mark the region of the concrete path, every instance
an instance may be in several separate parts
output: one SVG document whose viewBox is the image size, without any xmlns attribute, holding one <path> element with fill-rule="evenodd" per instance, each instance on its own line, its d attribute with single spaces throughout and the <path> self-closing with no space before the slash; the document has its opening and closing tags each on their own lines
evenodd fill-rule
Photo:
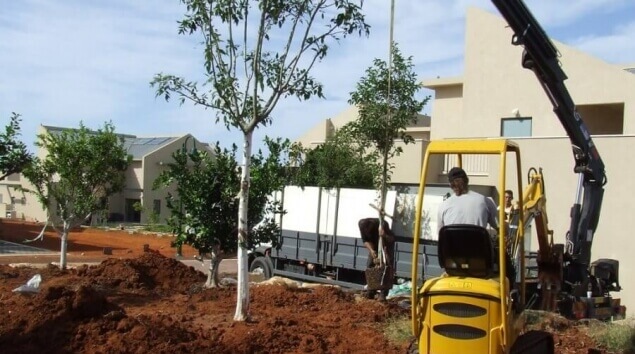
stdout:
<svg viewBox="0 0 635 354">
<path fill-rule="evenodd" d="M 25 244 L 19 244 L 0 240 L 0 257 L 5 256 L 35 255 L 58 255 L 58 252 L 53 252 L 49 250 L 35 247 L 29 246 Z"/>
<path fill-rule="evenodd" d="M 231 258 L 229 259 L 223 259 L 219 266 L 219 274 L 222 273 L 237 274 L 237 262 L 236 258 Z M 203 263 L 197 260 L 186 260 L 184 259 L 180 261 L 189 266 L 191 266 L 200 271 L 207 274 L 210 265 L 210 261 L 206 259 Z"/>
<path fill-rule="evenodd" d="M 32 255 L 43 256 L 58 256 L 60 252 L 53 252 L 49 250 L 25 245 L 21 244 L 17 244 L 0 240 L 0 260 L 3 256 L 5 257 L 28 256 Z M 237 260 L 234 258 L 222 260 L 219 267 L 219 273 L 232 274 L 237 274 Z M 207 274 L 210 265 L 210 261 L 206 260 L 203 262 L 191 259 L 181 259 L 181 262 L 188 266 L 192 266 L 197 270 Z M 68 268 L 76 267 L 84 264 L 91 265 L 96 265 L 102 262 L 88 262 L 82 263 L 68 262 Z M 30 262 L 28 264 L 36 267 L 40 265 L 45 266 L 51 262 L 44 262 L 40 264 Z M 22 265 L 26 265 L 26 263 L 18 263 Z"/>
<path fill-rule="evenodd" d="M 19 244 L 0 240 L 0 257 L 7 256 L 27 256 L 31 255 L 44 256 L 44 255 L 51 256 L 55 256 L 59 255 L 59 252 L 54 252 L 46 249 L 29 246 L 25 244 Z M 236 258 L 231 258 L 222 260 L 219 267 L 219 273 L 237 274 L 237 262 Z M 181 262 L 198 270 L 206 274 L 210 265 L 210 261 L 206 260 L 203 262 L 192 259 L 181 259 Z M 69 263 L 68 266 L 71 267 L 81 265 L 74 263 Z M 91 262 L 90 265 L 99 264 L 99 262 Z"/>
</svg>

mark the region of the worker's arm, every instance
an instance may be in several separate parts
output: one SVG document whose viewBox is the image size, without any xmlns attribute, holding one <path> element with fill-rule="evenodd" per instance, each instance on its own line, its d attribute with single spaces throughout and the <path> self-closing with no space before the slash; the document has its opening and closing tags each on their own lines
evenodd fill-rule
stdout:
<svg viewBox="0 0 635 354">
<path fill-rule="evenodd" d="M 384 246 L 391 244 L 393 244 L 395 241 L 394 235 L 392 233 L 389 229 L 387 230 L 386 230 L 383 228 L 382 227 L 379 231 L 379 235 L 382 239 L 384 244 Z"/>
<path fill-rule="evenodd" d="M 364 242 L 364 244 L 368 251 L 370 256 L 374 259 L 378 258 L 377 257 L 377 253 L 374 249 L 373 244 L 370 242 Z"/>
<path fill-rule="evenodd" d="M 390 244 L 394 243 L 394 236 L 392 232 L 388 223 L 384 220 L 383 219 L 382 226 L 379 228 L 378 233 L 379 237 L 380 237 L 384 244 L 384 247 L 386 244 Z"/>
<path fill-rule="evenodd" d="M 376 239 L 372 237 L 373 233 L 377 230 L 377 218 L 365 218 L 359 220 L 358 224 L 360 235 L 364 245 L 367 249 L 369 254 L 373 259 L 377 258 L 377 254 L 375 242 Z"/>
</svg>

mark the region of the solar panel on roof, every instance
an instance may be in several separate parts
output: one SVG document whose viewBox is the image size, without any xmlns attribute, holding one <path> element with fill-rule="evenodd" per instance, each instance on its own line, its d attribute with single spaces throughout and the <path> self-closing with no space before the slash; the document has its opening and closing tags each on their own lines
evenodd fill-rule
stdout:
<svg viewBox="0 0 635 354">
<path fill-rule="evenodd" d="M 165 143 L 172 139 L 173 138 L 167 137 L 168 138 L 164 137 L 160 138 L 137 138 L 132 141 L 132 144 L 137 145 L 160 145 Z"/>
</svg>

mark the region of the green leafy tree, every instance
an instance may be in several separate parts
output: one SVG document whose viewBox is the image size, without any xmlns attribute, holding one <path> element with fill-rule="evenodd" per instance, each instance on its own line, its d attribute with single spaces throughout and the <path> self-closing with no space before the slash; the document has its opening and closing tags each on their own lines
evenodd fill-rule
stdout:
<svg viewBox="0 0 635 354">
<path fill-rule="evenodd" d="M 12 113 L 9 124 L 5 128 L 4 132 L 0 132 L 0 181 L 12 174 L 21 172 L 26 166 L 31 163 L 33 157 L 27 150 L 25 144 L 17 139 L 20 134 L 20 128 L 19 124 L 21 119 L 19 114 Z"/>
<path fill-rule="evenodd" d="M 417 92 L 421 89 L 413 69 L 412 57 L 404 58 L 396 43 L 392 43 L 391 60 L 391 65 L 380 59 L 375 59 L 372 66 L 366 70 L 366 76 L 361 78 L 356 87 L 356 91 L 352 92 L 349 103 L 356 105 L 359 109 L 359 118 L 352 123 L 352 131 L 359 139 L 361 144 L 368 144 L 373 146 L 381 156 L 382 168 L 380 187 L 381 194 L 380 209 L 384 208 L 391 167 L 389 163 L 389 159 L 401 153 L 403 149 L 395 146 L 395 139 L 402 139 L 405 144 L 413 142 L 413 138 L 406 132 L 406 127 L 416 122 L 419 114 L 429 99 L 429 96 L 421 100 L 416 97 Z"/>
<path fill-rule="evenodd" d="M 224 255 L 236 252 L 238 245 L 235 238 L 238 222 L 237 218 L 239 206 L 237 196 L 240 191 L 240 167 L 236 159 L 237 148 L 234 144 L 231 150 L 221 149 L 217 142 L 212 155 L 204 151 L 184 152 L 179 150 L 173 154 L 174 162 L 167 165 L 168 169 L 161 173 L 155 182 L 155 188 L 164 188 L 172 185 L 176 185 L 176 194 L 169 194 L 167 198 L 167 206 L 172 213 L 167 223 L 175 230 L 177 243 L 191 245 L 202 254 L 209 253 L 211 257 L 210 267 L 206 287 L 218 287 L 218 267 Z M 291 143 L 287 141 L 265 139 L 269 152 L 267 156 L 259 150 L 252 158 L 251 187 L 249 193 L 249 202 L 248 229 L 251 235 L 244 247 L 251 250 L 260 243 L 277 243 L 280 230 L 274 219 L 275 215 L 281 213 L 280 205 L 268 198 L 273 192 L 282 188 L 286 181 L 286 158 Z"/>
<path fill-rule="evenodd" d="M 204 46 L 204 84 L 200 85 L 176 76 L 160 74 L 156 75 L 151 84 L 157 87 L 157 96 L 162 96 L 167 100 L 175 93 L 182 104 L 186 100 L 213 110 L 217 122 L 222 121 L 229 130 L 232 126 L 243 133 L 242 163 L 238 214 L 238 271 L 237 304 L 234 319 L 240 321 L 247 320 L 249 312 L 248 259 L 247 250 L 240 246 L 248 243 L 248 199 L 250 184 L 250 167 L 252 152 L 252 136 L 256 127 L 271 124 L 273 111 L 280 99 L 291 96 L 303 100 L 316 96 L 323 97 L 323 86 L 310 75 L 313 66 L 327 55 L 330 42 L 336 42 L 352 34 L 368 34 L 369 30 L 361 11 L 362 0 L 268 0 L 255 1 L 241 0 L 180 0 L 186 5 L 187 11 L 184 19 L 179 22 L 179 34 L 200 35 Z"/>
<path fill-rule="evenodd" d="M 143 205 L 140 201 L 136 201 L 138 202 L 133 203 L 132 207 L 134 211 L 144 214 L 145 213 L 147 213 L 147 221 L 148 225 L 152 227 L 159 223 L 159 219 L 160 215 L 156 212 L 153 210 L 149 209 Z"/>
<path fill-rule="evenodd" d="M 327 138 L 325 142 L 314 148 L 302 149 L 303 159 L 293 177 L 292 183 L 302 186 L 317 186 L 325 188 L 364 188 L 371 189 L 376 186 L 376 182 L 381 170 L 377 162 L 378 158 L 375 150 L 370 150 L 364 145 L 357 142 L 351 134 L 348 124 L 340 129 L 331 137 Z"/>
<path fill-rule="evenodd" d="M 94 213 L 103 210 L 106 206 L 105 200 L 110 196 L 124 189 L 124 173 L 130 162 L 131 158 L 123 147 L 123 139 L 115 133 L 115 127 L 110 123 L 105 123 L 104 127 L 92 132 L 81 123 L 79 129 L 69 129 L 58 132 L 50 132 L 39 135 L 35 145 L 46 151 L 46 158 L 35 158 L 33 163 L 22 172 L 34 187 L 30 192 L 36 195 L 43 208 L 47 210 L 47 224 L 51 224 L 61 237 L 60 268 L 66 268 L 66 255 L 69 230 L 82 224 Z"/>
</svg>

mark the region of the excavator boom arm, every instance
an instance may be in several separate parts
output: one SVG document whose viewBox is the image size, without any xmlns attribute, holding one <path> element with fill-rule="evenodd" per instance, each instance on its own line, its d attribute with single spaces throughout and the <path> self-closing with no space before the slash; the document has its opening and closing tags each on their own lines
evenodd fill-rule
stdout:
<svg viewBox="0 0 635 354">
<path fill-rule="evenodd" d="M 558 59 L 559 53 L 540 25 L 535 19 L 522 0 L 491 0 L 515 32 L 511 43 L 524 46 L 522 66 L 533 71 L 551 101 L 554 111 L 565 130 L 571 142 L 575 163 L 574 172 L 580 174 L 580 178 L 575 202 L 571 210 L 571 222 L 568 234 L 568 253 L 574 263 L 580 266 L 574 278 L 580 278 L 589 266 L 593 236 L 597 227 L 606 180 L 604 164 L 582 119 L 564 83 L 567 78 Z"/>
</svg>

